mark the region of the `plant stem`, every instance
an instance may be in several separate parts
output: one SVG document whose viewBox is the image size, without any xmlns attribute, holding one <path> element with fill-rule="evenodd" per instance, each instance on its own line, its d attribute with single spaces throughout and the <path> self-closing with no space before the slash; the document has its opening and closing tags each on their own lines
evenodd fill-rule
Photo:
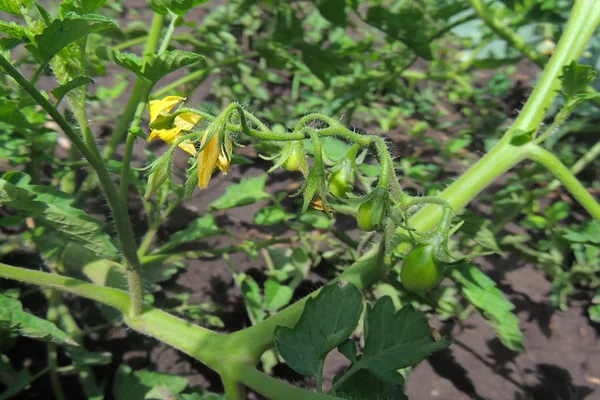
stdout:
<svg viewBox="0 0 600 400">
<path fill-rule="evenodd" d="M 315 393 L 308 390 L 293 386 L 283 381 L 279 380 L 259 371 L 250 365 L 240 365 L 236 371 L 236 378 L 243 383 L 268 399 L 275 400 L 279 400 L 283 399 L 290 400 L 335 400 L 340 398 L 320 393 Z"/>
<path fill-rule="evenodd" d="M 537 51 L 532 47 L 520 36 L 514 31 L 508 27 L 506 23 L 498 19 L 495 12 L 491 10 L 484 4 L 483 0 L 467 0 L 472 6 L 483 21 L 499 36 L 505 40 L 513 47 L 539 66 L 543 68 L 548 60 L 548 58 Z M 596 26 L 598 22 L 600 7 L 596 0 L 576 0 L 571 13 L 571 17 L 576 13 L 579 15 L 581 23 L 587 23 Z M 578 37 L 575 43 L 585 46 L 590 37 L 583 34 L 583 37 Z M 600 99 L 594 98 L 592 101 L 595 105 L 600 106 Z M 594 93 L 593 88 L 588 87 L 587 91 Z M 559 51 L 557 47 L 555 54 Z M 565 63 L 560 66 L 568 64 L 569 63 Z M 583 15 L 580 10 L 584 11 Z"/>
<path fill-rule="evenodd" d="M 99 286 L 76 279 L 58 275 L 11 266 L 0 262 L 0 277 L 10 279 L 43 287 L 55 289 L 71 293 L 100 302 L 115 308 L 123 313 L 127 313 L 130 307 L 130 296 L 124 291 L 108 287 Z"/>
<path fill-rule="evenodd" d="M 536 145 L 531 145 L 527 147 L 527 155 L 534 161 L 538 162 L 549 170 L 565 187 L 582 206 L 596 219 L 600 221 L 600 205 L 586 189 L 581 183 L 561 161 L 550 152 Z"/>
<path fill-rule="evenodd" d="M 137 131 L 144 112 L 150 87 L 144 80 L 137 78 L 131 98 L 137 99 L 135 106 L 135 111 L 132 118 L 125 122 L 130 128 L 125 127 L 128 132 L 123 158 L 119 191 L 119 196 L 123 202 L 127 202 L 128 187 L 132 156 Z M 146 65 L 154 59 L 154 52 L 157 48 L 160 37 L 161 28 L 164 21 L 164 16 L 155 13 L 145 47 L 142 68 L 142 72 Z M 159 54 L 166 49 L 174 28 L 174 18 L 171 23 L 158 53 Z"/>
<path fill-rule="evenodd" d="M 48 365 L 50 368 L 49 374 L 54 398 L 58 400 L 65 400 L 66 398 L 60 382 L 59 376 L 56 370 L 58 366 L 57 359 L 58 358 L 57 351 L 57 347 L 55 343 L 47 343 L 47 353 Z M 46 318 L 49 321 L 56 324 L 58 321 L 59 316 L 58 307 L 60 303 L 60 294 L 54 290 L 48 290 L 46 293 L 48 304 L 48 308 Z"/>
<path fill-rule="evenodd" d="M 595 161 L 598 156 L 600 156 L 600 142 L 598 142 L 587 151 L 577 162 L 570 167 L 570 172 L 575 175 L 582 171 L 590 162 Z M 560 180 L 556 179 L 551 182 L 545 187 L 541 189 L 534 191 L 533 194 L 536 198 L 542 197 L 551 192 L 557 189 L 562 184 Z"/>
<path fill-rule="evenodd" d="M 127 265 L 129 285 L 132 297 L 130 314 L 136 315 L 142 311 L 142 284 L 139 263 L 136 250 L 137 247 L 126 204 L 121 202 L 116 188 L 102 160 L 84 143 L 82 139 L 59 111 L 32 85 L 17 71 L 7 59 L 0 55 L 0 66 L 23 87 L 42 108 L 47 112 L 63 131 L 77 149 L 86 159 L 97 174 L 101 187 L 106 197 L 113 215 L 114 222 L 121 249 Z"/>
</svg>

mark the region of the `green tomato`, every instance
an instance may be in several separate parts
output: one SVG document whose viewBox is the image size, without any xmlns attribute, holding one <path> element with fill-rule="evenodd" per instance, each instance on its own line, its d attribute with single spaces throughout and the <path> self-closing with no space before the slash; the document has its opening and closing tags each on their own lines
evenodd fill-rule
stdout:
<svg viewBox="0 0 600 400">
<path fill-rule="evenodd" d="M 373 198 L 361 204 L 358 210 L 357 217 L 358 226 L 361 230 L 368 231 L 374 231 L 377 227 L 381 219 L 381 216 L 374 218 L 373 213 Z"/>
<path fill-rule="evenodd" d="M 400 273 L 401 282 L 408 292 L 417 293 L 423 293 L 435 287 L 440 283 L 444 276 L 445 268 L 444 264 L 435 260 L 435 249 L 433 245 L 417 245 L 405 256 Z"/>
<path fill-rule="evenodd" d="M 282 165 L 282 167 L 286 170 L 290 172 L 294 172 L 299 170 L 300 166 L 300 159 L 301 155 L 299 150 L 295 148 L 294 148 L 289 156 Z"/>
<path fill-rule="evenodd" d="M 350 190 L 351 186 L 348 181 L 348 172 L 346 168 L 341 168 L 340 170 L 336 171 L 330 175 L 328 182 L 328 189 L 331 194 L 338 198 L 345 198 L 347 194 Z"/>
</svg>

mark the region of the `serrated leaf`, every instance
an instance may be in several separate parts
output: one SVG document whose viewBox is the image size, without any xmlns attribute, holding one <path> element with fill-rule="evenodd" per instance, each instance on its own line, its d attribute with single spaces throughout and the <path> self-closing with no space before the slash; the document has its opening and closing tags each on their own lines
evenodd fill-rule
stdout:
<svg viewBox="0 0 600 400">
<path fill-rule="evenodd" d="M 78 14 L 83 14 L 87 13 L 94 12 L 100 8 L 104 4 L 106 0 L 65 0 L 60 5 L 60 12 L 62 16 L 66 15 L 70 12 L 74 12 Z"/>
<path fill-rule="evenodd" d="M 563 67 L 563 72 L 560 78 L 562 85 L 561 91 L 566 98 L 569 99 L 581 93 L 585 93 L 588 86 L 590 84 L 595 80 L 597 73 L 591 65 L 582 65 L 573 60 L 570 64 Z"/>
<path fill-rule="evenodd" d="M 498 336 L 502 343 L 510 349 L 517 351 L 525 351 L 522 335 L 520 330 L 518 317 L 513 313 L 514 305 L 504 297 L 503 293 L 496 286 L 495 282 L 486 275 L 478 268 L 472 264 L 463 264 L 452 271 L 452 279 L 456 281 L 461 287 L 461 292 L 464 297 L 479 310 Z"/>
<path fill-rule="evenodd" d="M 285 327 L 277 327 L 275 331 L 275 343 L 278 350 L 288 365 L 297 372 L 306 376 L 317 377 L 320 372 L 320 366 L 329 352 L 344 342 L 357 326 L 362 310 L 362 294 L 354 284 L 348 284 L 345 286 L 331 285 L 324 287 L 315 298 L 308 299 L 303 312 L 296 326 L 292 329 Z"/>
<path fill-rule="evenodd" d="M 51 92 L 57 101 L 60 102 L 65 95 L 70 91 L 78 87 L 85 85 L 93 84 L 94 82 L 92 79 L 86 76 L 78 76 L 66 83 L 52 90 Z"/>
<path fill-rule="evenodd" d="M 283 285 L 275 279 L 269 278 L 264 285 L 264 302 L 266 309 L 272 311 L 276 311 L 285 306 L 291 301 L 294 293 L 293 289 L 287 286 Z"/>
<path fill-rule="evenodd" d="M 209 210 L 220 210 L 232 208 L 255 203 L 259 201 L 270 197 L 268 193 L 266 193 L 264 189 L 267 178 L 265 174 L 257 177 L 243 178 L 238 184 L 230 185 L 228 186 L 224 195 L 212 202 L 209 206 Z"/>
<path fill-rule="evenodd" d="M 39 34 L 34 37 L 32 43 L 26 45 L 27 49 L 34 55 L 40 64 L 46 63 L 62 49 L 69 44 L 92 33 L 98 32 L 110 28 L 118 28 L 118 24 L 110 19 L 98 14 L 88 14 L 80 15 L 73 13 L 69 13 L 63 20 L 56 19 Z"/>
<path fill-rule="evenodd" d="M 144 369 L 132 372 L 131 367 L 121 364 L 117 371 L 112 391 L 113 395 L 116 400 L 151 399 L 166 399 L 177 398 L 178 395 L 185 390 L 189 383 L 187 378 L 175 375 L 153 372 Z"/>
<path fill-rule="evenodd" d="M 165 245 L 161 247 L 161 251 L 165 251 L 176 247 L 183 244 L 213 236 L 222 232 L 222 230 L 218 227 L 214 218 L 212 215 L 206 215 L 190 222 L 186 228 L 180 231 L 176 232 L 169 236 L 169 240 Z"/>
<path fill-rule="evenodd" d="M 48 341 L 63 345 L 72 346 L 79 346 L 70 336 L 48 321 L 30 314 L 24 311 L 21 304 L 18 300 L 0 294 L 0 330 L 18 332 L 19 335 L 44 341 Z"/>
<path fill-rule="evenodd" d="M 0 21 L 0 33 L 4 33 L 14 38 L 19 40 L 21 42 L 30 40 L 33 35 L 30 29 L 27 28 L 14 22 Z"/>
<path fill-rule="evenodd" d="M 21 9 L 23 8 L 28 9 L 33 2 L 33 0 L 0 0 L 0 11 L 8 12 L 8 13 L 19 16 L 22 15 Z"/>
<path fill-rule="evenodd" d="M 101 46 L 96 49 L 96 54 L 100 59 L 111 62 L 115 64 L 132 72 L 138 76 L 142 77 L 142 60 L 136 55 L 132 53 L 121 53 L 120 51 L 107 46 Z"/>
<path fill-rule="evenodd" d="M 411 306 L 406 306 L 396 312 L 392 299 L 388 295 L 377 300 L 374 306 L 368 306 L 365 321 L 365 345 L 362 357 L 353 365 L 354 369 L 367 369 L 379 376 L 379 377 L 397 385 L 401 384 L 403 380 L 397 370 L 411 366 L 429 357 L 432 353 L 446 348 L 450 345 L 450 341 L 445 339 L 435 341 L 431 334 L 431 330 L 427 319 L 425 315 L 417 311 Z"/>
<path fill-rule="evenodd" d="M 112 243 L 109 236 L 103 232 L 104 227 L 101 221 L 94 219 L 81 210 L 70 206 L 72 199 L 65 193 L 51 187 L 28 185 L 21 187 L 15 186 L 4 179 L 0 179 L 0 204 L 19 210 L 34 218 L 43 225 L 56 230 L 70 240 L 80 244 L 100 257 L 113 260 L 119 260 L 118 251 Z"/>
<path fill-rule="evenodd" d="M 143 72 L 143 76 L 151 82 L 155 83 L 163 77 L 179 69 L 196 63 L 203 60 L 205 58 L 199 54 L 178 50 L 170 50 L 172 51 L 167 51 L 161 54 L 150 64 L 146 66 Z"/>
</svg>

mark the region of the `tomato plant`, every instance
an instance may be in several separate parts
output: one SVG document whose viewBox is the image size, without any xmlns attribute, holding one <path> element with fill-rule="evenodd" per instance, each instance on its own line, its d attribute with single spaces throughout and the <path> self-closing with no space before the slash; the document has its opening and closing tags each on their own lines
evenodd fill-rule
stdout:
<svg viewBox="0 0 600 400">
<path fill-rule="evenodd" d="M 598 75 L 589 59 L 596 46 L 600 6 L 595 0 L 485 3 L 479 0 L 399 2 L 311 1 L 287 2 L 235 1 L 223 6 L 204 1 L 149 0 L 150 27 L 139 27 L 144 18 L 124 2 L 70 0 L 48 5 L 32 0 L 4 0 L 0 10 L 10 16 L 0 21 L 0 139 L 3 171 L 0 181 L 0 277 L 3 285 L 0 297 L 0 383 L 7 387 L 0 399 L 21 395 L 45 377 L 56 399 L 69 398 L 61 373 L 75 372 L 85 398 L 123 398 L 245 399 L 251 390 L 269 399 L 406 398 L 406 378 L 413 366 L 453 344 L 430 326 L 430 314 L 460 322 L 477 309 L 505 347 L 521 353 L 525 347 L 515 307 L 490 277 L 473 260 L 479 256 L 509 252 L 534 260 L 551 281 L 550 304 L 565 311 L 573 293 L 585 293 L 590 321 L 599 321 L 598 291 L 600 212 L 597 179 L 577 175 L 596 162 L 600 148 L 591 135 L 580 141 L 566 134 L 593 131 L 600 97 L 593 87 Z M 178 350 L 214 371 L 220 379 L 224 395 L 189 386 L 188 378 L 132 367 L 118 354 L 88 348 L 99 331 L 122 324 L 124 333 L 136 332 Z M 542 70 L 532 92 L 520 94 L 518 114 L 497 100 L 508 95 L 516 62 L 525 57 Z M 202 281 L 202 291 L 166 289 L 175 277 L 209 266 L 213 259 L 220 259 L 230 280 L 225 291 L 213 275 Z M 13 362 L 20 336 L 45 342 L 45 367 L 34 369 Z M 230 287 L 239 297 L 245 320 L 234 327 L 208 293 L 223 295 Z M 309 379 L 311 389 L 272 377 L 279 363 Z M 336 349 L 346 360 L 340 376 L 326 377 L 326 356 Z M 465 208 L 475 199 L 491 203 L 485 218 Z M 107 379 L 97 379 L 97 368 L 120 363 Z M 505 225 L 517 220 L 527 234 L 505 233 Z M 309 278 L 318 270 L 326 270 L 320 288 Z M 201 104 L 194 96 L 195 89 L 211 86 Z M 501 191 L 485 191 L 504 175 Z M 251 217 L 233 208 L 255 206 Z M 261 260 L 258 274 L 244 264 Z M 382 135 L 401 130 L 395 141 Z"/>
</svg>

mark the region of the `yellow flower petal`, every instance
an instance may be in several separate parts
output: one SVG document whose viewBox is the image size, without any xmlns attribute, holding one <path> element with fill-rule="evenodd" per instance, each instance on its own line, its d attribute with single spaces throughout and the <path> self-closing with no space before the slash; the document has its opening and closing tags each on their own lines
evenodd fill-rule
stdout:
<svg viewBox="0 0 600 400">
<path fill-rule="evenodd" d="M 193 143 L 187 140 L 183 142 L 177 146 L 182 149 L 188 153 L 193 156 L 194 155 L 196 154 L 196 149 Z"/>
<path fill-rule="evenodd" d="M 176 139 L 181 131 L 181 127 L 174 127 L 176 128 L 169 129 L 153 130 L 152 133 L 151 138 L 153 134 L 157 136 L 161 139 L 169 144 L 173 144 Z"/>
<path fill-rule="evenodd" d="M 219 154 L 218 143 L 218 136 L 215 134 L 207 145 L 200 153 L 198 157 L 198 186 L 202 189 L 207 188 L 210 179 L 215 168 L 216 168 Z M 206 134 L 201 141 L 201 145 L 203 146 L 206 140 Z"/>
<path fill-rule="evenodd" d="M 196 114 L 190 113 L 182 113 L 176 117 L 174 121 L 174 125 L 180 128 L 185 131 L 190 131 L 201 118 L 201 116 Z"/>
<path fill-rule="evenodd" d="M 151 124 L 161 113 L 166 112 L 170 112 L 174 107 L 186 99 L 178 96 L 168 96 L 160 100 L 154 100 L 150 101 L 149 105 L 150 117 Z"/>
</svg>

